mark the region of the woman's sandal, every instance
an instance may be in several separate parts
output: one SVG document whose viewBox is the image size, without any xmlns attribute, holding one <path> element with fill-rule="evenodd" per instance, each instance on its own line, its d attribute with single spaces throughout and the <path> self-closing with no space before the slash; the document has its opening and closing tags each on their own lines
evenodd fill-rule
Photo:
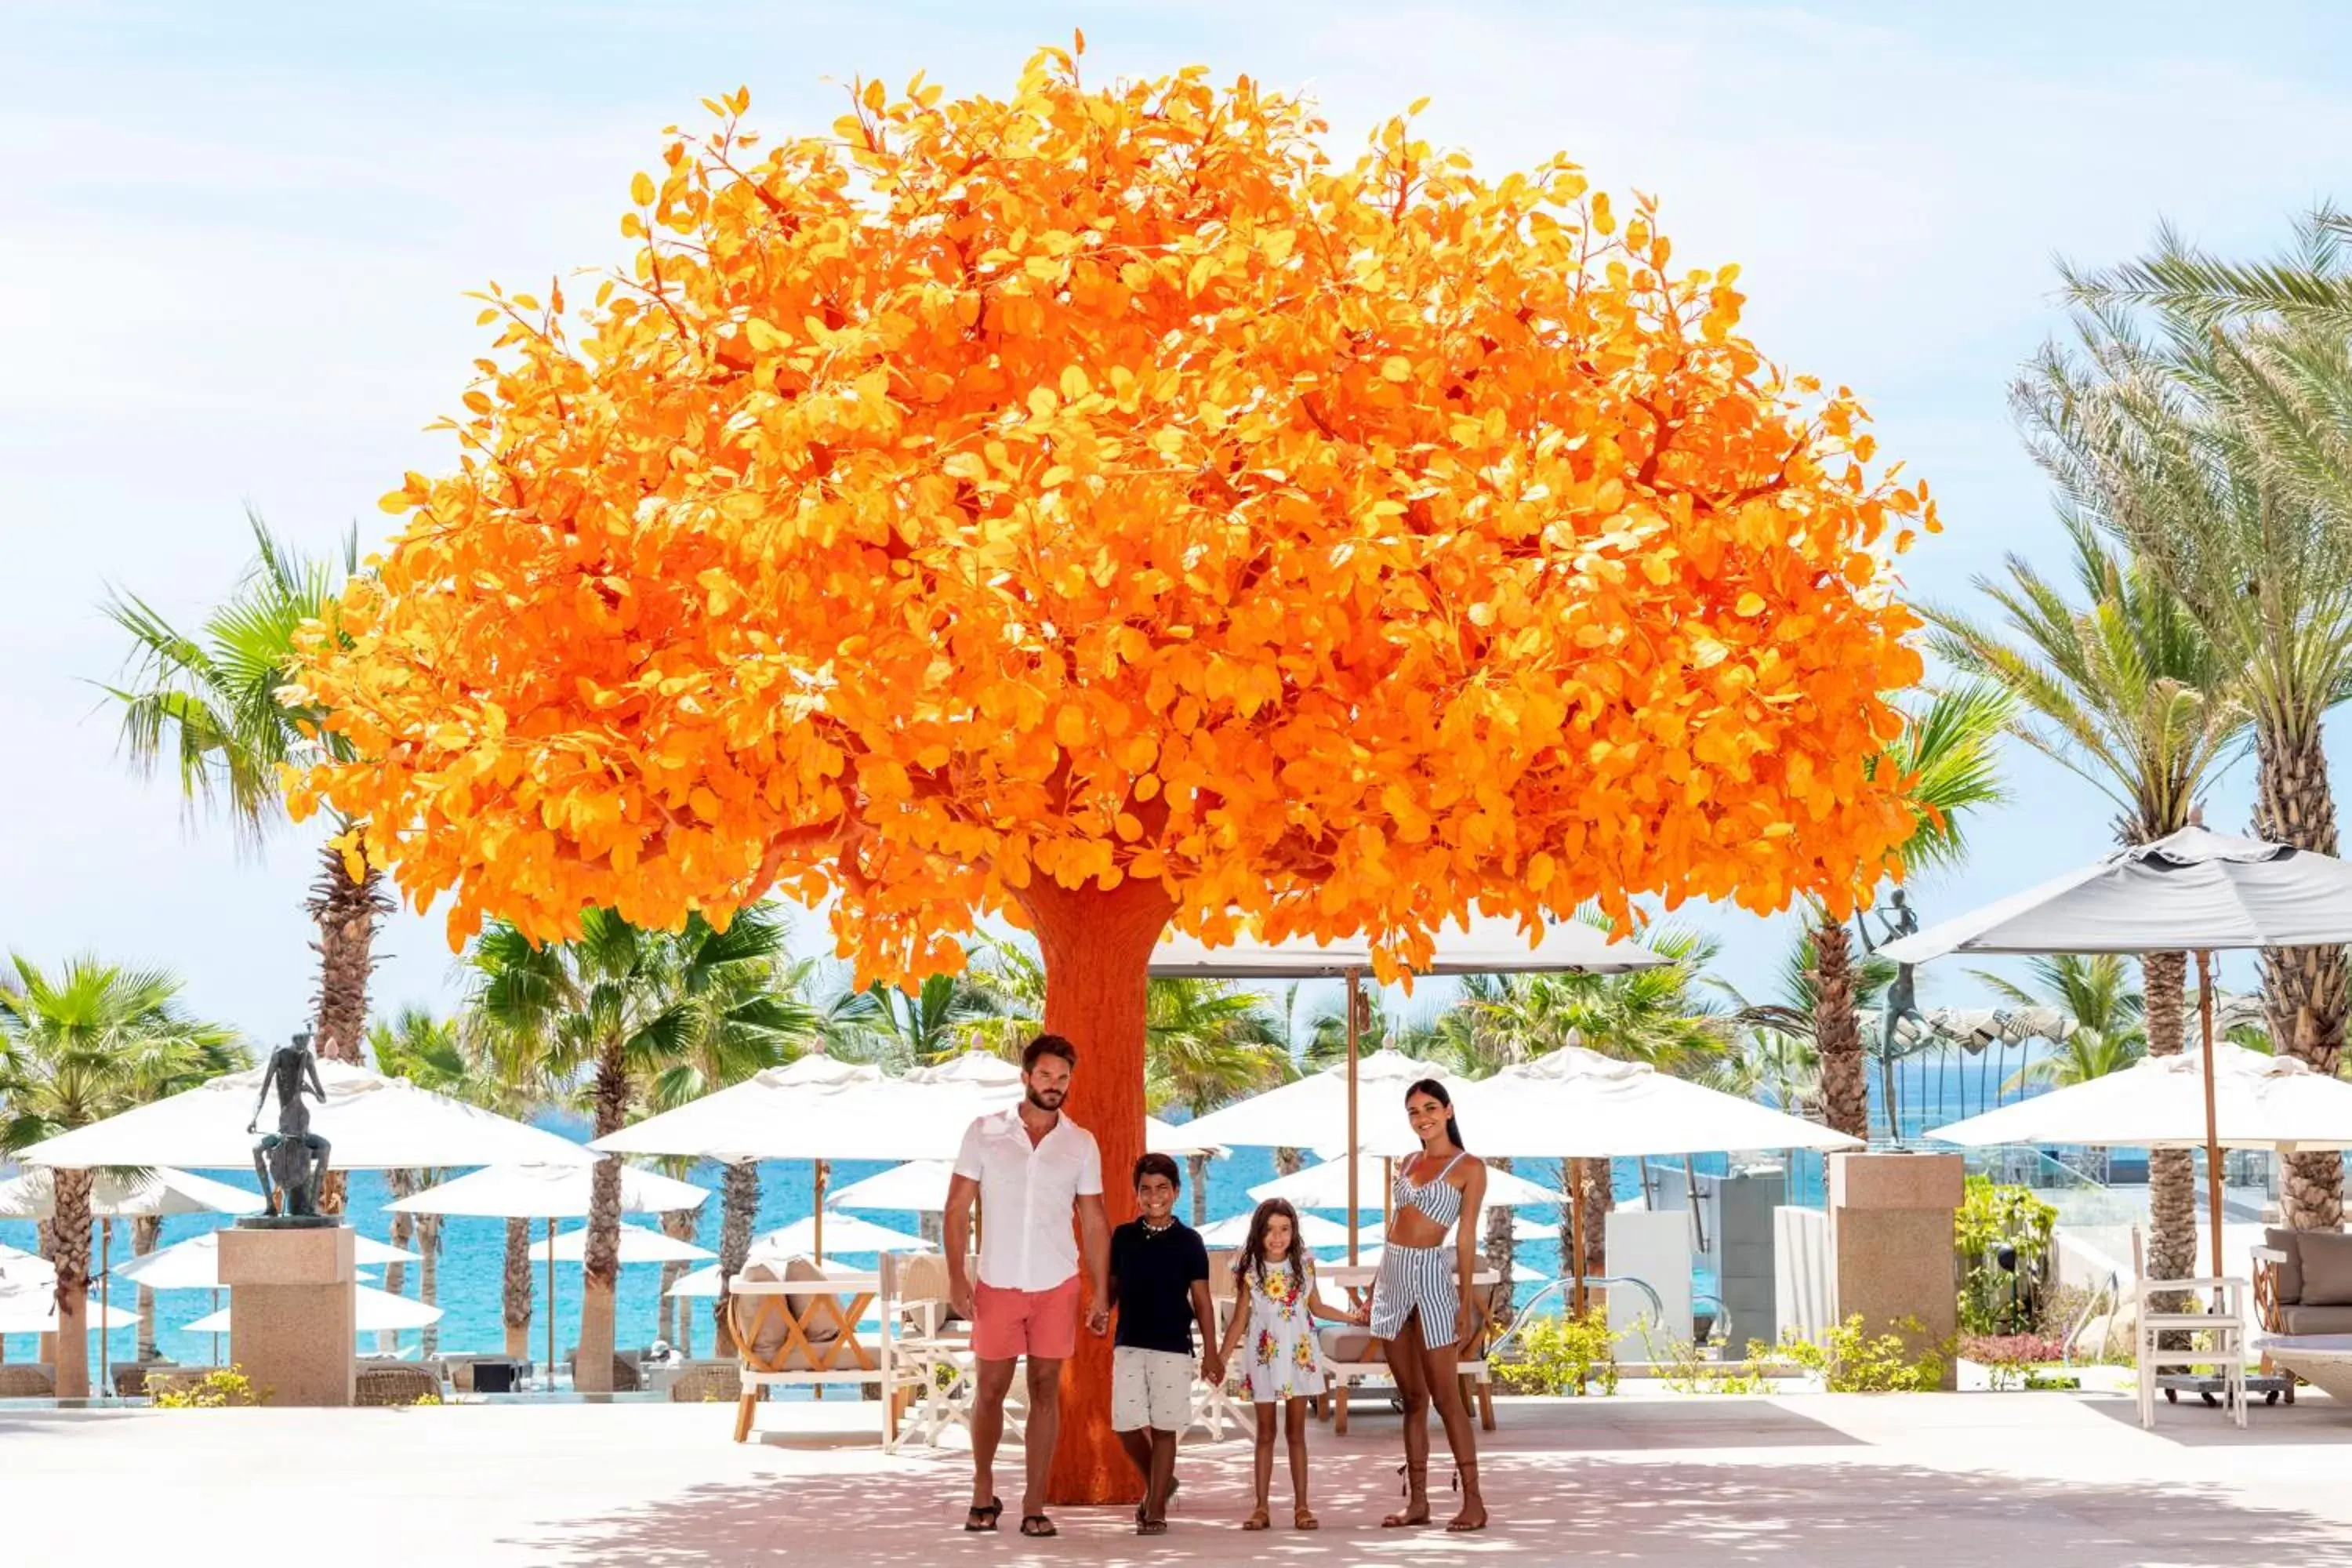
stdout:
<svg viewBox="0 0 2352 1568">
<path fill-rule="evenodd" d="M 1019 1533 L 1025 1537 L 1041 1538 L 1056 1536 L 1059 1532 L 1048 1516 L 1039 1513 L 1024 1515 L 1019 1529 Z"/>
<path fill-rule="evenodd" d="M 1488 1516 L 1482 1500 L 1475 1499 L 1465 1502 L 1463 1511 L 1445 1526 L 1449 1533 L 1466 1533 L 1483 1531 L 1488 1526 Z M 1474 1522 L 1469 1519 L 1474 1509 L 1476 1516 Z"/>
<path fill-rule="evenodd" d="M 963 1529 L 966 1532 L 994 1532 L 998 1528 L 998 1521 L 1003 1508 L 1000 1499 L 992 1498 L 986 1506 L 974 1506 L 969 1509 Z"/>
<path fill-rule="evenodd" d="M 1304 1505 L 1297 1505 L 1294 1510 L 1294 1529 L 1300 1531 L 1314 1531 L 1319 1529 L 1319 1521 L 1310 1509 Z"/>
<path fill-rule="evenodd" d="M 1268 1508 L 1263 1503 L 1255 1508 L 1241 1526 L 1244 1531 L 1261 1531 L 1270 1529 L 1270 1520 Z"/>
<path fill-rule="evenodd" d="M 1403 1491 L 1408 1505 L 1405 1510 L 1383 1517 L 1381 1522 L 1383 1529 L 1409 1528 L 1428 1524 L 1431 1521 L 1426 1494 L 1426 1467 L 1422 1467 L 1420 1479 L 1423 1482 L 1421 1495 L 1416 1501 L 1412 1466 L 1399 1467 L 1399 1473 L 1405 1478 Z"/>
</svg>

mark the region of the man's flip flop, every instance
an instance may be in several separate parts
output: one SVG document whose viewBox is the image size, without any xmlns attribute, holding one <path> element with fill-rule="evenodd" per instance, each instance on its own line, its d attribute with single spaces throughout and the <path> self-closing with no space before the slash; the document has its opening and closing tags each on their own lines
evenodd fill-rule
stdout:
<svg viewBox="0 0 2352 1568">
<path fill-rule="evenodd" d="M 969 1508 L 963 1530 L 968 1532 L 992 1532 L 997 1530 L 999 1518 L 1003 1510 L 1001 1500 L 992 1498 L 988 1505 Z"/>
<path fill-rule="evenodd" d="M 1019 1531 L 1023 1536 L 1041 1538 L 1056 1536 L 1059 1532 L 1050 1518 L 1043 1514 L 1024 1515 Z"/>
</svg>

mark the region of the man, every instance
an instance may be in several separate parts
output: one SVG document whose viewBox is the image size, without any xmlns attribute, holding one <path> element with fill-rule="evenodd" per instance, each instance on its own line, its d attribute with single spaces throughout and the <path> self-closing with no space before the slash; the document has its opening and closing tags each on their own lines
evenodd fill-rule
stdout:
<svg viewBox="0 0 2352 1568">
<path fill-rule="evenodd" d="M 1098 1148 L 1093 1135 L 1059 1114 L 1076 1068 L 1076 1047 L 1059 1036 L 1043 1034 L 1029 1043 L 1023 1057 L 1024 1100 L 1013 1109 L 976 1119 L 963 1138 L 947 1196 L 945 1239 L 952 1307 L 973 1325 L 972 1346 L 979 1371 L 971 1424 L 975 1479 L 966 1531 L 994 1531 L 1003 1508 L 993 1490 L 992 1461 L 1003 1435 L 1003 1406 L 1018 1362 L 1025 1357 L 1029 1408 L 1025 1433 L 1026 1470 L 1020 1531 L 1026 1537 L 1058 1533 L 1043 1509 L 1059 1423 L 1061 1364 L 1075 1351 L 1082 1255 L 1072 1225 L 1082 1230 L 1087 1328 L 1099 1336 L 1109 1327 L 1107 1274 L 1108 1243 Z M 984 1228 L 976 1282 L 967 1277 L 966 1260 L 974 1196 L 983 1205 Z"/>
<path fill-rule="evenodd" d="M 1112 1426 L 1146 1483 L 1146 1496 L 1137 1513 L 1138 1534 L 1165 1533 L 1167 1503 L 1175 1488 L 1173 1468 L 1179 1434 L 1190 1424 L 1194 1367 L 1192 1329 L 1197 1321 L 1201 1331 L 1200 1377 L 1214 1386 L 1223 1376 L 1205 1246 L 1199 1234 L 1176 1218 L 1172 1211 L 1181 1187 L 1177 1163 L 1165 1153 L 1146 1153 L 1135 1163 L 1133 1180 L 1139 1215 L 1111 1234 L 1109 1275 L 1118 1321 L 1114 1351 Z"/>
</svg>

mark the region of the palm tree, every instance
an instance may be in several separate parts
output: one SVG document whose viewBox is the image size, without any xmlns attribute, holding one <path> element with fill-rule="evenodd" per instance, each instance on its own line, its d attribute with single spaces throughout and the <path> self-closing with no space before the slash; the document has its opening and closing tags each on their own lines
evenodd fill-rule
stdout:
<svg viewBox="0 0 2352 1568">
<path fill-rule="evenodd" d="M 12 955 L 13 974 L 0 976 L 0 1153 L 10 1153 L 76 1128 L 87 1126 L 249 1064 L 236 1030 L 190 1017 L 179 999 L 180 981 L 163 970 L 128 968 L 79 956 L 52 975 L 22 955 Z M 89 1384 L 85 1306 L 90 1277 L 91 1171 L 58 1168 L 53 1172 L 53 1214 L 47 1229 L 60 1325 L 56 1339 L 55 1386 L 60 1396 L 79 1396 Z"/>
<path fill-rule="evenodd" d="M 368 1032 L 369 1049 L 379 1071 L 405 1079 L 418 1087 L 473 1103 L 480 1102 L 485 1087 L 495 1099 L 496 1085 L 482 1085 L 483 1065 L 467 1053 L 457 1019 L 437 1019 L 425 1007 L 403 1006 L 389 1022 L 377 1022 Z M 419 1298 L 428 1305 L 437 1304 L 437 1269 L 445 1215 L 412 1215 L 395 1210 L 392 1215 L 390 1241 L 396 1247 L 413 1247 L 419 1254 Z M 394 1169 L 386 1173 L 387 1192 L 394 1202 L 444 1181 L 448 1173 L 434 1168 Z M 396 1261 L 385 1265 L 383 1288 L 394 1295 L 403 1292 L 405 1264 Z M 428 1325 L 419 1334 L 423 1353 L 429 1355 L 437 1348 L 437 1325 Z"/>
<path fill-rule="evenodd" d="M 562 944 L 535 945 L 510 923 L 494 923 L 474 941 L 469 960 L 477 977 L 472 1005 L 485 1029 L 539 1059 L 552 1076 L 580 1083 L 589 1100 L 595 1137 L 619 1131 L 642 1098 L 704 1076 L 717 1061 L 781 1060 L 785 1003 L 772 991 L 783 928 L 763 910 L 744 911 L 721 932 L 696 915 L 678 934 L 641 931 L 609 910 L 585 916 L 579 937 Z M 611 1391 L 620 1202 L 620 1163 L 608 1156 L 594 1166 L 583 1270 L 583 1309 L 573 1381 L 583 1393 Z"/>
<path fill-rule="evenodd" d="M 1540 973 L 1485 976 L 1466 984 L 1454 1011 L 1471 1016 L 1443 1026 L 1442 1034 L 1472 1039 L 1475 1063 L 1499 1066 L 1531 1058 L 1571 1044 L 1680 1076 L 1701 1078 L 1717 1068 L 1727 1054 L 1728 1019 L 1701 994 L 1719 944 L 1687 927 L 1671 923 L 1650 927 L 1643 943 L 1669 963 L 1622 974 Z M 1578 1262 L 1567 1206 L 1578 1201 L 1574 1172 L 1583 1167 L 1584 1273 L 1605 1273 L 1605 1217 L 1615 1203 L 1610 1161 L 1579 1161 L 1571 1150 L 1560 1159 L 1562 1220 L 1560 1251 L 1565 1271 Z M 1498 1264 L 1507 1258 L 1507 1230 L 1490 1218 L 1486 1249 Z M 1588 909 L 1579 918 L 1605 930 L 1607 918 Z"/>
<path fill-rule="evenodd" d="M 2063 1088 L 2076 1085 L 2128 1068 L 2147 1055 L 2145 1037 L 2131 1035 L 2116 1039 L 2092 1028 L 2077 1028 L 2050 1052 L 2023 1065 L 2003 1084 L 2004 1091 L 2019 1091 L 2030 1087 Z"/>
<path fill-rule="evenodd" d="M 1975 585 L 2000 610 L 2003 626 L 1990 628 L 1950 608 L 1928 608 L 1936 651 L 1957 668 L 2002 683 L 2017 697 L 2011 732 L 2100 789 L 2116 807 L 2116 833 L 2126 845 L 2149 842 L 2190 824 L 2205 789 L 2243 732 L 2247 716 L 2234 693 L 2230 668 L 2185 605 L 2152 571 L 2113 552 L 2090 522 L 2061 494 L 2061 519 L 2073 544 L 2074 596 L 2012 555 L 2003 582 L 1979 576 Z M 2150 1152 L 2150 1278 L 2185 1278 L 2197 1273 L 2193 1156 L 2185 1150 Z M 2185 1042 L 2185 952 L 2144 954 L 2145 1051 L 2158 1056 L 2179 1054 Z"/>
<path fill-rule="evenodd" d="M 291 699 L 289 681 L 298 637 L 310 623 L 331 624 L 340 587 L 357 569 L 356 531 L 346 536 L 340 567 L 294 552 L 251 516 L 257 556 L 238 588 L 191 633 L 181 630 L 145 600 L 116 591 L 103 611 L 131 639 L 130 668 L 122 685 L 106 688 L 121 706 L 121 739 L 135 768 L 149 774 L 168 760 L 189 805 L 224 809 L 241 842 L 255 847 L 284 816 L 282 770 L 321 750 L 341 757 L 349 742 L 323 730 L 320 710 Z M 360 1061 L 376 926 L 394 906 L 383 891 L 381 874 L 358 854 L 352 823 L 336 817 L 307 907 L 318 925 L 320 973 L 315 1024 L 318 1053 L 328 1060 Z M 326 1196 L 339 1208 L 341 1187 L 338 1180 Z"/>
<path fill-rule="evenodd" d="M 1146 1102 L 1154 1111 L 1178 1105 L 1197 1118 L 1232 1100 L 1286 1081 L 1295 1070 L 1279 1030 L 1259 998 L 1213 981 L 1163 977 L 1149 982 L 1146 1014 Z M 1187 1156 L 1193 1225 L 1207 1224 L 1207 1154 Z"/>
<path fill-rule="evenodd" d="M 1918 813 L 1915 830 L 1901 850 L 1905 865 L 1913 869 L 1956 863 L 1965 853 L 1960 823 L 1969 810 L 2004 799 L 1997 767 L 1997 746 L 2013 704 L 2008 694 L 1990 683 L 1972 682 L 1933 694 L 1925 706 L 1905 713 L 1902 732 L 1885 752 L 1868 762 L 1871 772 L 1888 767 L 1915 781 L 1910 793 Z M 1869 1131 L 1867 1079 L 1859 1022 L 1850 934 L 1843 922 L 1819 908 L 1812 928 L 1814 1026 L 1824 1111 L 1832 1128 L 1865 1139 Z"/>
<path fill-rule="evenodd" d="M 2202 305 L 2163 300 L 2142 310 L 2150 279 L 2196 259 L 2168 238 L 2156 258 L 2109 275 L 2070 275 L 2070 292 L 2084 310 L 2073 346 L 2049 345 L 2035 358 L 2012 395 L 2035 453 L 2080 516 L 2128 545 L 2182 605 L 2208 641 L 2252 725 L 2257 763 L 2255 830 L 2267 838 L 2333 855 L 2339 845 L 2321 733 L 2323 716 L 2352 684 L 2352 346 L 2339 328 L 2315 317 L 2237 321 L 2238 304 L 2218 298 Z M 2263 962 L 2273 1037 L 2318 1071 L 2336 1071 L 2345 1035 L 2347 977 L 2341 946 L 2268 950 Z M 2296 1228 L 2335 1228 L 2342 1218 L 2340 1155 L 2288 1155 L 2282 1208 Z M 2323 275 L 2341 286 L 2331 256 Z"/>
</svg>

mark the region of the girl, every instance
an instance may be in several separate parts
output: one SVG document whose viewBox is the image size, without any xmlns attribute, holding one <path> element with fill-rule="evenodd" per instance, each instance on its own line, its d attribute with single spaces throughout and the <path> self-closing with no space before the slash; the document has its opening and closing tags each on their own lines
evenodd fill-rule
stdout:
<svg viewBox="0 0 2352 1568">
<path fill-rule="evenodd" d="M 1465 1155 L 1447 1090 L 1434 1079 L 1423 1079 L 1407 1089 L 1405 1112 L 1423 1149 L 1400 1168 L 1392 1195 L 1392 1214 L 1370 1308 L 1370 1333 L 1384 1343 L 1384 1357 L 1405 1404 L 1406 1508 L 1381 1520 L 1384 1529 L 1425 1524 L 1431 1520 L 1427 1496 L 1428 1414 L 1433 1402 L 1444 1427 L 1463 1493 L 1463 1508 L 1446 1528 L 1457 1532 L 1483 1530 L 1488 1523 L 1478 1480 L 1474 1427 L 1461 1395 L 1455 1367 L 1460 1347 L 1474 1342 L 1484 1325 L 1484 1309 L 1473 1288 L 1478 1252 L 1475 1221 L 1483 1210 L 1487 1168 Z M 1458 1241 L 1448 1248 L 1448 1233 L 1458 1228 Z"/>
<path fill-rule="evenodd" d="M 1314 1531 L 1319 1523 L 1308 1507 L 1306 1460 L 1307 1399 L 1322 1393 L 1326 1384 L 1311 1321 L 1316 1318 L 1361 1324 L 1369 1311 L 1341 1312 L 1324 1304 L 1317 1297 L 1313 1258 L 1303 1243 L 1296 1209 L 1277 1197 L 1261 1203 L 1254 1214 L 1245 1245 L 1233 1260 L 1238 1302 L 1220 1353 L 1223 1364 L 1244 1368 L 1256 1418 L 1255 1467 L 1255 1509 L 1242 1527 L 1250 1531 L 1267 1530 L 1277 1405 L 1283 1408 L 1293 1489 L 1295 1529 Z M 1247 1347 L 1234 1359 L 1246 1335 Z"/>
</svg>

